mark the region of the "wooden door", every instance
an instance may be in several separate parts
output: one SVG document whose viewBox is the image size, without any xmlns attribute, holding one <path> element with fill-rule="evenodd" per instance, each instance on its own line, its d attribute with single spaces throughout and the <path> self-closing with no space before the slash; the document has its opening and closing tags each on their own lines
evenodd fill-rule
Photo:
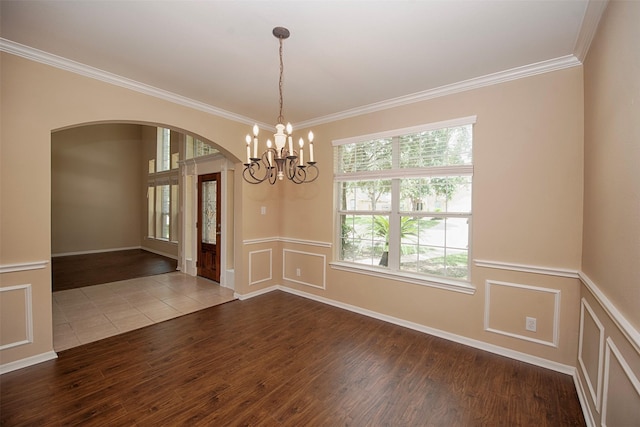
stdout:
<svg viewBox="0 0 640 427">
<path fill-rule="evenodd" d="M 197 267 L 198 275 L 215 281 L 220 283 L 220 262 L 221 220 L 220 173 L 215 173 L 198 176 L 198 218 L 197 222 L 198 244 L 198 252 Z"/>
</svg>

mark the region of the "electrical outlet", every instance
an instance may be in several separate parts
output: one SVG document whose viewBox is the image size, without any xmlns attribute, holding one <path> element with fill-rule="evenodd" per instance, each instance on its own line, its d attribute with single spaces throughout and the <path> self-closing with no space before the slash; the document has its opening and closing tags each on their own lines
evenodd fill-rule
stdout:
<svg viewBox="0 0 640 427">
<path fill-rule="evenodd" d="M 302 269 L 298 268 L 296 270 L 296 276 L 299 277 L 301 276 L 301 270 Z"/>
<path fill-rule="evenodd" d="M 532 317 L 526 317 L 526 330 L 534 332 L 536 332 L 537 328 L 537 319 Z"/>
<path fill-rule="evenodd" d="M 265 207 L 267 206 L 262 206 L 261 209 L 261 215 L 266 215 L 267 208 Z"/>
</svg>

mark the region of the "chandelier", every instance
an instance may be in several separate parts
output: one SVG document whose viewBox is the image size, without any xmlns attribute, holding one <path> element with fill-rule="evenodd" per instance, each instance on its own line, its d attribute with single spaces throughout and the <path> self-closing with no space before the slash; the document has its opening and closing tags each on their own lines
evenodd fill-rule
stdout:
<svg viewBox="0 0 640 427">
<path fill-rule="evenodd" d="M 285 178 L 297 184 L 307 183 L 315 181 L 319 175 L 319 171 L 314 160 L 313 139 L 313 131 L 308 133 L 308 160 L 305 164 L 304 139 L 300 138 L 298 142 L 298 147 L 294 147 L 291 123 L 284 125 L 283 110 L 283 40 L 290 36 L 289 30 L 282 27 L 273 28 L 273 34 L 279 41 L 280 72 L 279 77 L 279 112 L 278 121 L 275 126 L 274 143 L 269 138 L 266 143 L 266 150 L 258 156 L 258 137 L 259 129 L 256 123 L 253 127 L 253 137 L 246 135 L 246 152 L 247 158 L 244 164 L 243 177 L 246 181 L 252 184 L 258 184 L 266 181 L 273 185 L 277 181 Z"/>
</svg>

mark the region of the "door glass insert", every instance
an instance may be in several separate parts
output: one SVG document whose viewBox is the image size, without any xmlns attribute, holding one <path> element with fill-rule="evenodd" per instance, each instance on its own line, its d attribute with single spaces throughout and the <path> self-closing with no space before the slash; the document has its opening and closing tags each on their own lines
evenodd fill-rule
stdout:
<svg viewBox="0 0 640 427">
<path fill-rule="evenodd" d="M 216 209 L 217 181 L 204 181 L 202 185 L 202 242 L 212 244 L 216 244 L 217 221 L 216 222 L 217 214 Z"/>
</svg>

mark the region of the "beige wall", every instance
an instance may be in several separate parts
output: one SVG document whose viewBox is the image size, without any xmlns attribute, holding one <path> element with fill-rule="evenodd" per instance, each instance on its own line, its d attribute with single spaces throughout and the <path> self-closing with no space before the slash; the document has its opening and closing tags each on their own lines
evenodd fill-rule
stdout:
<svg viewBox="0 0 640 427">
<path fill-rule="evenodd" d="M 640 38 L 640 3 L 633 1 L 611 1 L 606 11 L 585 63 L 585 173 L 584 248 L 582 269 L 600 288 L 636 328 L 640 330 L 640 271 L 637 264 L 640 256 L 640 50 L 637 45 Z"/>
<path fill-rule="evenodd" d="M 139 183 L 141 157 L 140 126 L 128 124 L 109 124 L 77 127 L 52 133 L 51 152 L 51 202 L 52 254 L 59 254 L 139 247 L 142 224 L 140 218 L 144 200 Z"/>
<path fill-rule="evenodd" d="M 332 167 L 322 167 L 332 163 L 331 140 L 468 116 L 478 115 L 474 130 L 474 165 L 472 255 L 473 259 L 542 269 L 546 274 L 535 274 L 491 268 L 472 267 L 472 281 L 477 290 L 473 296 L 403 282 L 340 271 L 327 266 L 326 290 L 285 280 L 286 284 L 295 289 L 452 334 L 512 349 L 568 365 L 573 365 L 577 346 L 577 324 L 579 304 L 579 287 L 576 273 L 580 266 L 582 238 L 582 153 L 583 125 L 582 68 L 576 67 L 339 121 L 316 127 L 318 160 L 322 170 L 317 182 L 304 186 L 284 185 L 281 203 L 283 218 L 281 228 L 283 236 L 333 244 L 334 229 Z M 333 259 L 332 248 L 284 243 L 283 248 L 325 256 L 327 263 Z M 505 300 L 496 285 L 486 289 L 486 280 L 506 283 L 515 290 L 512 301 Z M 535 335 L 525 330 L 526 316 L 537 317 L 539 329 Z M 559 328 L 557 345 L 540 344 L 531 340 L 547 341 L 554 327 Z M 546 295 L 559 291 L 559 312 L 554 311 L 553 299 L 536 297 L 542 291 Z M 570 278 L 558 276 L 563 270 L 574 271 Z M 285 273 L 294 269 L 284 260 Z M 317 255 L 306 262 L 318 262 Z M 491 324 L 484 325 L 487 315 Z"/>
<path fill-rule="evenodd" d="M 594 425 L 636 425 L 640 419 L 640 296 L 640 271 L 637 266 L 640 255 L 640 51 L 637 44 L 640 39 L 640 1 L 609 1 L 585 62 L 585 172 L 583 253 L 582 266 L 585 284 L 582 290 L 580 340 L 577 365 L 580 385 L 584 392 L 589 417 Z"/>
<path fill-rule="evenodd" d="M 578 269 L 580 262 L 582 198 L 582 69 L 577 67 L 314 127 L 317 136 L 316 153 L 322 172 L 317 182 L 300 187 L 287 182 L 274 186 L 245 184 L 237 163 L 234 182 L 235 291 L 242 295 L 280 284 L 344 304 L 491 345 L 497 345 L 563 364 L 574 363 L 578 304 L 576 279 L 554 276 L 554 269 Z M 474 267 L 472 272 L 476 293 L 470 295 L 335 270 L 328 266 L 333 259 L 333 193 L 331 140 L 476 114 L 473 238 L 473 258 L 497 262 L 531 265 L 550 269 L 550 275 Z M 223 152 L 243 158 L 244 139 L 248 126 L 9 55 L 2 54 L 3 123 L 2 136 L 2 265 L 50 259 L 49 187 L 35 185 L 49 182 L 50 131 L 83 123 L 124 121 L 164 125 L 214 141 Z M 543 288 L 562 293 L 559 312 L 550 311 L 548 298 L 533 304 L 531 311 L 550 318 L 538 319 L 545 339 L 549 336 L 549 325 L 559 325 L 561 340 L 554 346 L 529 341 L 524 330 L 525 302 L 505 306 L 500 295 L 485 295 L 485 280 L 499 281 L 519 286 L 521 300 Z M 11 359 L 50 350 L 44 342 L 30 348 L 22 347 Z M 36 153 L 30 171 L 18 166 L 23 150 Z M 510 336 L 485 330 L 486 309 L 491 309 L 489 329 L 516 332 Z M 303 269 L 299 281 L 289 280 L 295 262 Z M 50 308 L 50 294 L 33 304 Z M 12 142 L 19 134 L 25 139 L 19 150 Z M 51 325 L 46 323 L 35 326 L 50 331 Z M 48 289 L 48 281 L 33 285 Z M 506 323 L 521 318 L 520 325 Z"/>
</svg>

